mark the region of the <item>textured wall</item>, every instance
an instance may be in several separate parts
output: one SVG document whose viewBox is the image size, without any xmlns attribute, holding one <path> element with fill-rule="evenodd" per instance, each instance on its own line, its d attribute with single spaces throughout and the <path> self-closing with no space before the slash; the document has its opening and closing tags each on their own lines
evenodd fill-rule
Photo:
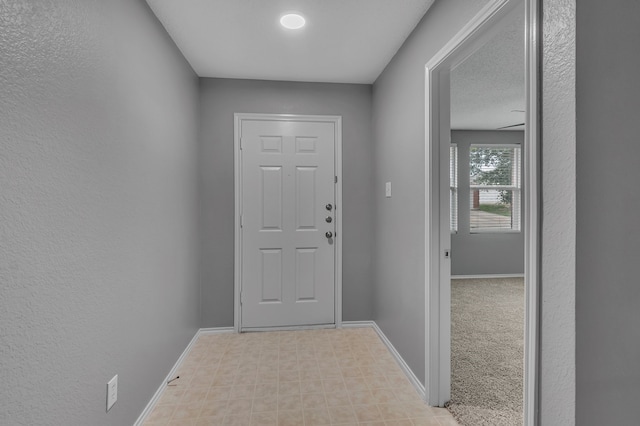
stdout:
<svg viewBox="0 0 640 426">
<path fill-rule="evenodd" d="M 373 123 L 375 146 L 375 198 L 376 222 L 375 226 L 376 250 L 374 260 L 374 318 L 417 376 L 423 381 L 425 376 L 425 292 L 424 271 L 425 267 L 424 248 L 425 158 L 425 90 L 425 64 L 488 2 L 481 0 L 437 0 L 375 83 L 373 99 Z M 387 181 L 392 181 L 393 198 L 384 198 L 384 186 Z"/>
<path fill-rule="evenodd" d="M 640 87 L 638 83 L 640 26 L 640 2 L 617 0 L 604 3 L 591 0 L 580 1 L 577 11 L 577 172 L 576 309 L 576 424 L 588 426 L 605 424 L 630 425 L 640 423 L 640 368 L 640 287 L 638 283 L 638 260 L 640 256 L 640 192 L 639 143 Z"/>
<path fill-rule="evenodd" d="M 201 130 L 202 256 L 202 327 L 233 326 L 234 247 L 234 113 L 282 113 L 328 115 L 341 115 L 343 130 L 343 320 L 368 320 L 372 319 L 371 298 L 373 236 L 373 196 L 372 192 L 373 172 L 371 125 L 371 85 L 299 83 L 248 80 L 201 79 Z"/>
<path fill-rule="evenodd" d="M 458 232 L 451 235 L 451 247 L 452 251 L 451 266 L 451 275 L 507 274 L 524 274 L 524 232 L 514 233 L 497 232 L 493 233 L 469 233 L 469 215 L 470 196 L 469 183 L 469 159 L 468 155 L 471 144 L 520 144 L 523 148 L 524 133 L 520 131 L 452 131 L 451 142 L 457 144 L 459 156 L 458 167 L 459 176 L 458 221 Z M 522 191 L 524 201 L 524 187 Z"/>
<path fill-rule="evenodd" d="M 84 0 L 0 1 L 0 368 L 3 384 L 0 388 L 0 425 L 129 425 L 134 422 L 198 328 L 197 226 L 197 79 L 143 1 L 121 0 L 98 1 Z M 119 400 L 109 413 L 105 413 L 106 382 L 119 373 Z"/>
<path fill-rule="evenodd" d="M 542 201 L 541 308 L 540 331 L 541 335 L 540 362 L 540 417 L 542 425 L 556 425 L 569 426 L 575 424 L 575 299 L 576 285 L 575 268 L 576 214 L 575 187 L 576 177 L 575 90 L 575 0 L 542 0 L 542 121 Z"/>
</svg>

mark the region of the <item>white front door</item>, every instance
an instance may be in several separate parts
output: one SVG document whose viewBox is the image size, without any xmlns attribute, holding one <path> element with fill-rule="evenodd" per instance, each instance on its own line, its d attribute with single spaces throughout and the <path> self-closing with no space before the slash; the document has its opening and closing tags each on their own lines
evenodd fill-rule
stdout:
<svg viewBox="0 0 640 426">
<path fill-rule="evenodd" d="M 241 207 L 241 329 L 268 327 L 335 324 L 335 251 L 336 227 L 335 202 L 336 188 L 335 177 L 336 123 L 332 121 L 306 121 L 302 119 L 268 119 L 240 119 Z"/>
</svg>

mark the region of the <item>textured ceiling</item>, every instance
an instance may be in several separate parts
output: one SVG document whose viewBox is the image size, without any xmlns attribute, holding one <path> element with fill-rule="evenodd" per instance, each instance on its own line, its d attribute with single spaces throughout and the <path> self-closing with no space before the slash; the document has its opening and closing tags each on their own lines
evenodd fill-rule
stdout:
<svg viewBox="0 0 640 426">
<path fill-rule="evenodd" d="M 373 83 L 432 4 L 433 0 L 196 0 L 147 0 L 147 2 L 198 75 L 206 77 L 321 82 L 360 83 Z M 285 30 L 278 24 L 281 14 L 293 11 L 303 14 L 308 24 L 300 31 Z"/>
<path fill-rule="evenodd" d="M 516 112 L 525 110 L 525 91 L 524 80 L 525 72 L 524 12 L 510 19 L 498 34 L 451 72 L 451 129 L 478 130 L 492 130 L 524 122 L 525 112 Z M 509 128 L 513 130 L 523 130 L 524 126 Z"/>
</svg>

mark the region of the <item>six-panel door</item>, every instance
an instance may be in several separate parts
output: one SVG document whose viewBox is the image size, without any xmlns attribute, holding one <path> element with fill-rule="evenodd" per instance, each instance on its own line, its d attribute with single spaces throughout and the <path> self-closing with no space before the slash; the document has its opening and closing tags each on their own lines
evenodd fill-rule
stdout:
<svg viewBox="0 0 640 426">
<path fill-rule="evenodd" d="M 242 328 L 252 328 L 328 324 L 334 324 L 335 276 L 335 252 L 333 239 L 327 237 L 327 232 L 335 233 L 334 209 L 335 189 L 334 177 L 335 127 L 334 122 L 264 120 L 243 120 L 241 129 L 242 233 Z"/>
</svg>

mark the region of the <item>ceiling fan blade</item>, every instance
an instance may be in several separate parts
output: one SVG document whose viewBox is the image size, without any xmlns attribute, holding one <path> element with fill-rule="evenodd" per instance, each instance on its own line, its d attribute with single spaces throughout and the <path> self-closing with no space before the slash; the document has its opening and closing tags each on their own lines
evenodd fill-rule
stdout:
<svg viewBox="0 0 640 426">
<path fill-rule="evenodd" d="M 524 123 L 518 123 L 520 124 L 516 124 L 502 127 L 496 129 L 498 130 L 510 128 L 515 127 L 521 126 L 526 124 Z"/>
</svg>

